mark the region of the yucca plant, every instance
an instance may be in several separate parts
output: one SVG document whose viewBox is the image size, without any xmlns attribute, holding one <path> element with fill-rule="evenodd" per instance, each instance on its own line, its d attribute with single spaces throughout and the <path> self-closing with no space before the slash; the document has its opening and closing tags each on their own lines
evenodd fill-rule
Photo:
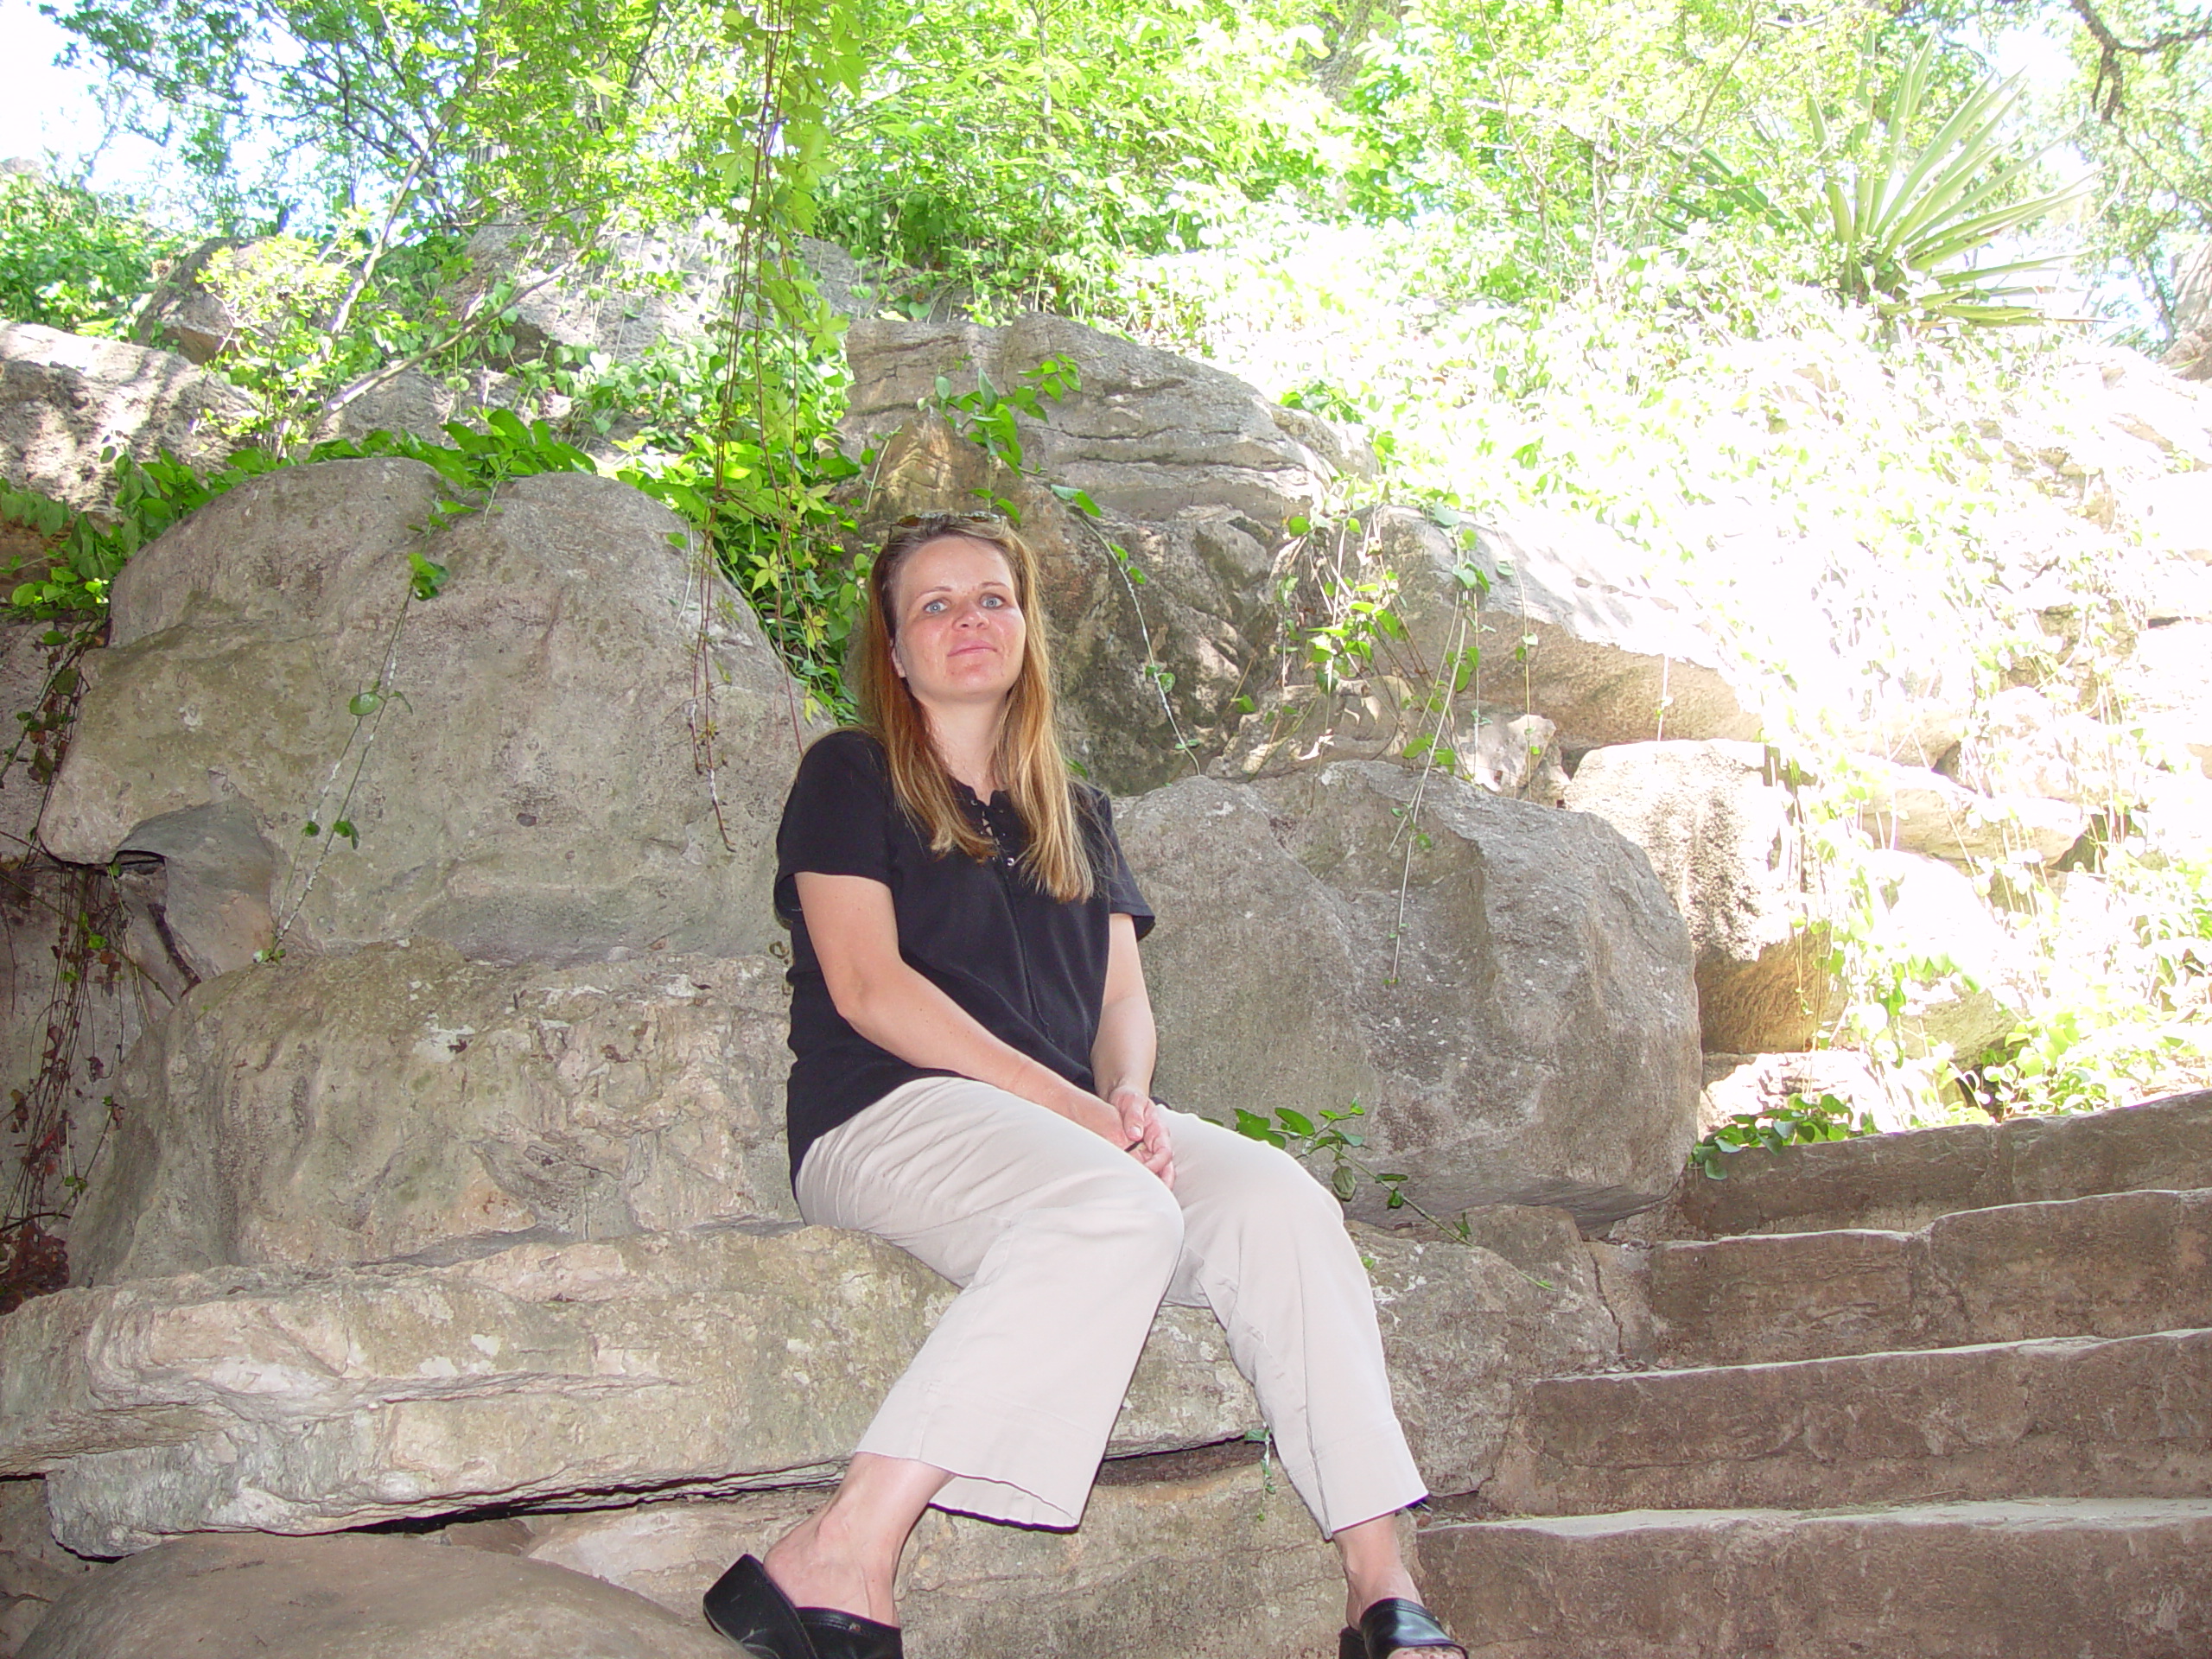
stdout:
<svg viewBox="0 0 2212 1659">
<path fill-rule="evenodd" d="M 1848 130 L 1839 129 L 1808 96 L 1809 121 L 1825 164 L 1821 199 L 1801 214 L 1808 227 L 1827 237 L 1834 251 L 1834 284 L 1847 296 L 1872 303 L 1885 314 L 2005 327 L 2043 321 L 2043 312 L 2022 301 L 2040 285 L 2024 277 L 2050 273 L 2049 256 L 1980 267 L 1966 262 L 2001 237 L 2031 225 L 2076 197 L 2082 187 L 2019 196 L 2033 162 L 2009 154 L 2000 129 L 2020 98 L 2020 78 L 1987 79 L 1968 94 L 1926 143 L 1915 149 L 1910 137 L 1927 103 L 1936 48 L 1932 40 L 1908 64 L 1882 116 L 1871 92 L 1864 99 L 1865 116 Z"/>
</svg>

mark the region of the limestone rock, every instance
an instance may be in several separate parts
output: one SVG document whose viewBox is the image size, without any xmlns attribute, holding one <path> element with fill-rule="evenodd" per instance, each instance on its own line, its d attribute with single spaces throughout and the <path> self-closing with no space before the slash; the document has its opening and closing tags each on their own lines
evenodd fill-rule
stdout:
<svg viewBox="0 0 2212 1659">
<path fill-rule="evenodd" d="M 2191 620 L 2152 627 L 2139 636 L 2135 651 L 2115 676 L 2133 721 L 2142 722 L 2151 744 L 2162 750 L 2168 764 L 2212 777 L 2212 620 Z"/>
<path fill-rule="evenodd" d="M 1019 1654 L 1028 1659 L 1087 1659 L 1107 1653 L 1142 1654 L 1148 1659 L 1207 1659 L 1230 1651 L 1259 1659 L 1307 1659 L 1341 1622 L 1343 1583 L 1336 1557 L 1280 1472 L 1263 1472 L 1255 1446 L 1109 1465 L 1075 1534 L 1012 1528 L 934 1511 L 925 1514 L 903 1560 L 899 1589 L 908 1648 L 918 1654 Z M 730 1500 L 536 1518 L 528 1556 L 609 1580 L 680 1613 L 696 1609 L 702 1591 L 741 1553 L 759 1553 L 821 1502 L 822 1493 L 759 1495 Z M 1154 1463 L 1198 1466 L 1143 1479 Z"/>
<path fill-rule="evenodd" d="M 456 308 L 475 303 L 502 283 L 512 284 L 505 307 L 514 314 L 504 328 L 510 342 L 501 359 L 511 365 L 541 359 L 556 347 L 601 354 L 619 361 L 635 361 L 658 346 L 691 346 L 706 340 L 721 321 L 734 253 L 730 227 L 710 214 L 688 225 L 619 231 L 586 258 L 577 250 L 510 222 L 480 227 L 467 244 L 472 269 L 448 292 Z M 832 312 L 849 317 L 873 308 L 871 273 L 841 248 L 815 238 L 800 237 L 794 251 L 815 276 L 823 301 Z"/>
<path fill-rule="evenodd" d="M 1601 525 L 1548 514 L 1447 531 L 1425 512 L 1383 506 L 1362 516 L 1363 535 L 1349 547 L 1355 579 L 1372 586 L 1403 631 L 1378 630 L 1372 639 L 1372 671 L 1323 690 L 1304 664 L 1287 664 L 1281 684 L 1262 688 L 1215 774 L 1249 779 L 1343 760 L 1394 759 L 1448 747 L 1457 772 L 1492 791 L 1556 805 L 1564 796 L 1567 764 L 1592 747 L 1658 736 L 1751 738 L 1758 729 L 1727 679 L 1720 651 L 1687 596 L 1644 572 L 1645 556 Z M 1319 612 L 1331 601 L 1318 589 L 1304 601 Z M 1456 685 L 1446 713 L 1438 697 L 1446 680 Z"/>
<path fill-rule="evenodd" d="M 45 1472 L 58 1535 L 73 1548 L 112 1555 L 181 1532 L 245 1528 L 299 1533 L 499 1505 L 576 1507 L 641 1494 L 715 1493 L 789 1485 L 831 1477 L 952 1291 L 896 1249 L 856 1234 L 752 1224 L 568 1245 L 487 1240 L 404 1262 L 315 1271 L 233 1268 L 54 1294 L 0 1321 L 0 1473 Z M 1419 1465 L 1437 1492 L 1471 1491 L 1489 1475 L 1519 1393 L 1533 1377 L 1586 1372 L 1616 1363 L 1618 1340 L 1571 1221 L 1556 1211 L 1478 1213 L 1470 1244 L 1362 1229 L 1355 1236 L 1370 1267 L 1395 1395 Z M 1257 1426 L 1256 1408 L 1209 1313 L 1174 1306 L 1157 1319 L 1109 1451 L 1117 1458 L 1232 1441 Z"/>
<path fill-rule="evenodd" d="M 1839 995 L 1819 961 L 1822 945 L 1804 925 L 1816 907 L 1806 891 L 1789 792 L 1769 770 L 1763 749 L 1750 743 L 1670 741 L 1611 746 L 1585 756 L 1565 796 L 1568 809 L 1600 817 L 1643 849 L 1688 927 L 1695 951 L 1698 1005 L 1704 1048 L 1722 1052 L 1777 1052 L 1806 1048 L 1837 1006 Z"/>
<path fill-rule="evenodd" d="M 1919 1230 L 1937 1217 L 1962 1211 L 2062 1200 L 2139 1188 L 2185 1191 L 2212 1187 L 2212 1091 L 2199 1090 L 2126 1108 L 2065 1116 L 2015 1116 L 1999 1123 L 1960 1124 L 1795 1147 L 1784 1154 L 1753 1147 L 1731 1156 L 1727 1180 L 1685 1182 L 1676 1206 L 1681 1236 L 1700 1238 L 1754 1233 L 1807 1233 L 1831 1229 Z"/>
<path fill-rule="evenodd" d="M 509 362 L 537 359 L 556 346 L 605 353 L 620 360 L 634 360 L 663 339 L 698 339 L 709 326 L 721 285 L 720 242 L 706 225 L 669 238 L 634 232 L 613 238 L 601 262 L 582 264 L 573 248 L 550 244 L 519 225 L 493 224 L 477 230 L 467 244 L 472 269 L 450 294 L 457 307 L 477 302 L 501 283 L 512 283 Z"/>
<path fill-rule="evenodd" d="M 728 846 L 695 763 L 689 721 L 701 602 L 677 519 L 626 486 L 577 474 L 531 476 L 505 486 L 495 502 L 425 538 L 442 490 L 432 470 L 411 461 L 368 460 L 289 468 L 240 485 L 137 554 L 115 585 L 110 647 L 85 659 L 87 690 L 73 745 L 41 819 L 41 838 L 60 858 L 99 864 L 131 848 L 159 855 L 196 890 L 190 916 L 168 912 L 184 965 L 200 979 L 245 964 L 289 919 L 285 948 L 341 950 L 378 940 L 437 937 L 474 956 L 574 962 L 656 948 L 737 955 L 768 943 L 772 829 L 804 729 L 789 680 L 747 612 L 718 585 L 706 628 Z M 435 601 L 408 603 L 408 555 L 426 551 L 452 574 Z M 358 723 L 348 701 L 382 685 L 391 695 Z M 331 825 L 342 816 L 359 830 L 359 847 L 340 844 Z"/>
<path fill-rule="evenodd" d="M 1419 1567 L 1432 1605 L 1459 1630 L 1480 1631 L 1474 1659 L 1532 1659 L 1562 1652 L 1630 1659 L 1671 1659 L 1681 1655 L 1756 1654 L 1778 1659 L 1853 1659 L 1860 1655 L 1946 1655 L 1950 1659 L 2074 1659 L 2084 1652 L 2126 1653 L 2133 1659 L 2195 1659 L 2212 1640 L 2212 1505 L 2201 1499 L 1946 1501 L 1827 1514 L 1764 1510 L 1649 1512 L 1440 1526 L 1421 1535 Z"/>
<path fill-rule="evenodd" d="M 742 1491 L 832 1476 L 951 1294 L 951 1287 L 896 1249 L 859 1235 L 759 1224 L 580 1244 L 515 1244 L 439 1266 L 419 1262 L 317 1271 L 236 1268 L 53 1294 L 0 1320 L 0 1474 L 43 1472 L 60 1540 L 86 1554 L 123 1554 L 175 1533 L 204 1530 L 321 1531 L 404 1516 L 621 1493 Z M 1235 1440 L 1255 1425 L 1255 1409 L 1210 1313 L 1178 1307 L 1160 1316 L 1110 1447 L 1119 1456 Z"/>
<path fill-rule="evenodd" d="M 1819 1049 L 1808 1052 L 1767 1054 L 1707 1053 L 1704 1058 L 1704 1090 L 1700 1102 L 1699 1128 L 1707 1134 L 1736 1115 L 1776 1111 L 1800 1096 L 1815 1101 L 1830 1096 L 1842 1102 L 1856 1118 L 1871 1115 L 1878 1129 L 1887 1132 L 1906 1128 L 1910 1103 L 1905 1096 L 1884 1083 L 1864 1054 L 1847 1049 Z"/>
<path fill-rule="evenodd" d="M 1240 716 L 1236 700 L 1266 682 L 1279 631 L 1268 592 L 1274 555 L 1290 517 L 1313 512 L 1329 464 L 1287 431 L 1256 390 L 1217 370 L 1109 336 L 1067 320 L 1036 315 L 1001 328 L 859 320 L 847 334 L 854 384 L 842 429 L 849 448 L 879 451 L 864 531 L 874 536 L 905 513 L 971 511 L 991 496 L 1012 500 L 1044 569 L 1044 605 L 1053 630 L 1069 748 L 1095 781 L 1120 793 L 1156 787 L 1220 751 Z M 1081 388 L 1049 406 L 1046 422 L 1019 423 L 1025 458 L 1039 476 L 1018 479 L 938 418 L 916 413 L 942 375 L 963 393 L 982 377 L 1004 388 L 1050 357 L 1076 365 Z M 1084 489 L 1102 510 L 1095 525 L 1062 505 L 1049 486 Z M 1107 543 L 1124 549 L 1134 568 L 1125 573 Z"/>
<path fill-rule="evenodd" d="M 1359 1102 L 1373 1167 L 1412 1173 L 1408 1193 L 1441 1215 L 1490 1201 L 1556 1204 L 1591 1225 L 1655 1203 L 1674 1181 L 1691 1140 L 1699 1077 L 1689 938 L 1645 860 L 1608 826 L 1590 818 L 1491 797 L 1458 781 L 1365 761 L 1247 785 L 1192 779 L 1128 805 L 1120 816 L 1122 840 L 1161 921 L 1147 944 L 1148 974 L 1162 1033 L 1160 1089 L 1176 1104 L 1226 1121 L 1235 1109 L 1343 1110 Z"/>
<path fill-rule="evenodd" d="M 1956 766 L 1959 780 L 1986 793 L 2040 797 L 2094 809 L 2133 800 L 2141 793 L 2143 765 L 2139 744 L 2125 729 L 2058 706 L 2042 690 L 2016 686 L 1988 699 L 1961 747 Z"/>
<path fill-rule="evenodd" d="M 1724 656 L 1688 597 L 1647 570 L 1647 556 L 1601 524 L 1562 515 L 1530 512 L 1478 527 L 1471 550 L 1424 513 L 1396 507 L 1375 513 L 1376 558 L 1395 571 L 1414 683 L 1427 684 L 1457 642 L 1482 651 L 1477 705 L 1497 720 L 1531 712 L 1552 721 L 1567 752 L 1667 737 L 1747 739 L 1758 736 L 1758 721 L 1739 701 L 1725 671 Z M 1471 563 L 1489 584 L 1478 599 L 1455 573 Z M 1457 638 L 1461 614 L 1471 622 L 1464 639 Z"/>
<path fill-rule="evenodd" d="M 2174 553 L 2202 564 L 2212 564 L 2212 469 L 2166 474 L 2135 486 L 2131 500 L 2151 539 Z M 2212 353 L 2208 353 L 2208 367 L 2212 369 Z"/>
<path fill-rule="evenodd" d="M 1619 1332 L 1600 1293 L 1595 1268 L 1572 1216 L 1560 1209 L 1498 1205 L 1468 1212 L 1474 1247 L 1416 1231 L 1391 1235 L 1367 1227 L 1354 1228 L 1363 1256 L 1369 1259 L 1396 1409 L 1423 1477 L 1438 1496 L 1474 1491 L 1489 1478 L 1504 1447 L 1507 1428 L 1521 1395 L 1535 1379 L 1609 1370 L 1619 1361 Z"/>
<path fill-rule="evenodd" d="M 216 464 L 233 448 L 231 434 L 252 418 L 251 406 L 244 395 L 177 355 L 118 341 L 83 337 L 33 324 L 0 322 L 0 478 L 14 486 L 37 491 L 79 510 L 100 510 L 112 505 L 112 466 L 101 454 L 110 448 L 146 461 L 164 449 L 194 467 Z"/>
<path fill-rule="evenodd" d="M 469 1237 L 531 1230 L 542 1238 L 601 1238 L 744 1217 L 793 1219 L 781 1125 L 787 997 L 772 959 L 645 958 L 564 969 L 466 962 L 448 945 L 423 942 L 238 970 L 197 988 L 132 1057 L 117 1087 L 127 1107 L 72 1228 L 72 1278 L 79 1284 L 153 1277 L 219 1265 L 332 1267 L 416 1253 Z"/>
<path fill-rule="evenodd" d="M 1967 878 L 1946 862 L 1910 854 L 1877 851 L 1863 859 L 1875 931 L 1893 954 L 1909 960 L 1948 963 L 1948 970 L 1908 986 L 1901 1027 L 1909 1046 L 1922 1052 L 1946 1044 L 1955 1056 L 1969 1062 L 2009 1034 L 2035 996 L 2033 967 L 2025 948 L 2011 936 Z"/>
<path fill-rule="evenodd" d="M 0 874 L 0 1096 L 20 1108 L 0 1116 L 0 1162 L 10 1171 L 12 1215 L 38 1217 L 41 1230 L 50 1238 L 65 1239 L 74 1193 L 68 1183 L 84 1179 L 101 1162 L 104 1147 L 114 1135 L 120 1071 L 149 1019 L 166 1009 L 164 988 L 134 968 L 131 958 L 151 930 L 141 918 L 130 918 L 105 870 L 63 867 L 40 856 L 13 863 Z M 59 1283 L 60 1262 L 55 1260 L 46 1283 L 25 1280 L 0 1290 L 0 1310 Z M 102 937 L 102 949 L 91 950 L 87 930 Z"/>
<path fill-rule="evenodd" d="M 57 1601 L 96 1565 L 68 1554 L 52 1541 L 41 1480 L 21 1478 L 0 1481 L 0 1659 L 16 1659 L 22 1644 Z"/>
<path fill-rule="evenodd" d="M 249 1653 L 270 1659 L 728 1659 L 734 1649 L 696 1616 L 685 1619 L 621 1588 L 544 1563 L 447 1548 L 409 1538 L 353 1535 L 305 1539 L 246 1535 L 181 1539 L 112 1567 L 61 1601 L 22 1649 L 22 1659 L 167 1659 L 197 1652 Z"/>
<path fill-rule="evenodd" d="M 1939 772 L 1859 756 L 1853 761 L 1866 799 L 1859 820 L 1876 843 L 1961 863 L 1975 861 L 2045 865 L 2058 859 L 2077 842 L 2088 820 L 2080 805 L 2034 795 L 1990 796 L 1964 788 Z"/>
<path fill-rule="evenodd" d="M 5 719 L 11 743 L 24 727 L 16 715 L 41 714 L 57 653 L 41 643 L 50 626 L 41 621 L 0 624 L 0 719 Z M 43 794 L 42 785 L 32 776 L 27 745 L 25 753 L 0 777 L 0 860 L 13 861 L 35 850 L 35 832 Z M 15 549 L 0 541 L 0 560 L 18 550 L 25 559 L 35 556 L 35 543 Z M 0 526 L 0 537 L 4 537 L 6 526 Z"/>
<path fill-rule="evenodd" d="M 206 239 L 171 265 L 139 308 L 131 331 L 133 338 L 144 345 L 176 352 L 194 365 L 204 365 L 224 352 L 239 334 L 242 324 L 229 304 L 203 281 L 203 273 L 214 254 L 245 246 L 242 238 L 225 237 Z"/>
<path fill-rule="evenodd" d="M 1313 508 L 1318 500 L 1318 456 L 1286 433 L 1257 390 L 1218 369 L 1124 340 L 1063 318 L 1033 314 L 997 330 L 965 324 L 858 321 L 847 334 L 853 385 L 842 430 L 850 447 L 878 444 L 909 422 L 941 374 L 952 379 L 956 393 L 974 390 L 979 374 L 1003 390 L 1050 356 L 1075 365 L 1081 387 L 1049 407 L 1046 423 L 1022 423 L 1024 454 L 1052 482 L 1084 489 L 1113 518 L 1158 523 L 1192 514 L 1240 515 L 1277 534 L 1287 518 Z"/>
<path fill-rule="evenodd" d="M 1278 622 L 1266 599 L 1270 547 L 1247 522 L 1224 510 L 1190 512 L 1166 524 L 1109 518 L 1102 530 L 1089 528 L 1040 481 L 1016 478 L 938 417 L 926 416 L 900 428 L 886 442 L 875 473 L 865 530 L 872 541 L 903 514 L 974 509 L 980 493 L 1016 503 L 1023 535 L 1040 562 L 1041 597 L 1052 634 L 1063 738 L 1071 756 L 1100 785 L 1127 793 L 1156 786 L 1192 769 L 1192 758 L 1216 750 L 1236 720 L 1236 701 L 1274 645 Z M 1130 555 L 1135 569 L 1125 572 L 1107 546 L 1109 540 Z M 1160 672 L 1147 669 L 1147 640 Z"/>
</svg>

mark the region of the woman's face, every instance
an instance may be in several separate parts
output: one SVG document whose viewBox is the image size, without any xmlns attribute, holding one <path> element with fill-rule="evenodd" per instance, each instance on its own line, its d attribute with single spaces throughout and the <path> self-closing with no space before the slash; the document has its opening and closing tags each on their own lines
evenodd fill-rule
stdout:
<svg viewBox="0 0 2212 1659">
<path fill-rule="evenodd" d="M 894 624 L 893 665 L 925 709 L 1004 701 L 1018 679 L 1026 648 L 1026 621 L 1019 607 L 1012 572 L 998 549 L 965 537 L 948 536 L 925 543 L 907 556 L 889 583 Z"/>
</svg>

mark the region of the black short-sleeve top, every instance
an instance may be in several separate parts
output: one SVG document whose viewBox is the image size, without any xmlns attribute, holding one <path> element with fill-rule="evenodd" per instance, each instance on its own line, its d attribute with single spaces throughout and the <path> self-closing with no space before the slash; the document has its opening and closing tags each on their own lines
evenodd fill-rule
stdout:
<svg viewBox="0 0 2212 1659">
<path fill-rule="evenodd" d="M 1074 786 L 1096 880 L 1090 899 L 1063 903 L 1039 888 L 1016 866 L 1027 842 L 1024 825 L 1003 792 L 985 803 L 956 785 L 960 803 L 997 849 L 987 861 L 956 852 L 937 856 L 896 798 L 880 745 L 862 731 L 844 728 L 821 738 L 804 754 L 779 828 L 775 911 L 791 932 L 790 1046 L 795 1057 L 787 1087 L 788 1140 L 793 1178 L 812 1141 L 906 1083 L 948 1072 L 913 1065 L 864 1039 L 836 1012 L 807 933 L 793 878 L 801 872 L 868 877 L 891 889 L 901 957 L 995 1035 L 1085 1090 L 1096 1087 L 1089 1059 L 1103 1004 L 1111 914 L 1130 914 L 1141 938 L 1154 920 L 1115 837 L 1108 798 L 1086 784 Z"/>
</svg>

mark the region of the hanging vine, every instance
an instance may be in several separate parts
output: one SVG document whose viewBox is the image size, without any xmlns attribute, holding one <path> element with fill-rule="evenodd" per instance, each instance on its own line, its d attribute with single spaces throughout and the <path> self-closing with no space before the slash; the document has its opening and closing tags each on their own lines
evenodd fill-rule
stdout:
<svg viewBox="0 0 2212 1659">
<path fill-rule="evenodd" d="M 856 572 L 844 571 L 836 534 L 849 524 L 830 499 L 830 486 L 858 469 L 810 452 L 789 360 L 796 341 L 818 354 L 834 347 L 843 327 L 793 247 L 792 238 L 813 223 L 832 103 L 840 92 L 857 92 L 862 67 L 857 7 L 849 0 L 761 0 L 756 8 L 729 12 L 726 35 L 758 68 L 751 105 L 731 99 L 731 112 L 720 125 L 713 168 L 732 238 L 723 302 L 714 427 L 664 488 L 693 488 L 702 505 L 694 548 L 694 592 L 699 611 L 688 716 L 696 770 L 705 780 L 723 844 L 734 849 L 721 792 L 712 636 L 721 607 L 720 577 L 731 578 L 753 603 L 765 628 L 807 683 L 808 700 L 842 710 L 842 681 L 833 653 L 856 591 Z M 801 692 L 792 684 L 787 709 L 795 747 L 805 741 Z"/>
</svg>

